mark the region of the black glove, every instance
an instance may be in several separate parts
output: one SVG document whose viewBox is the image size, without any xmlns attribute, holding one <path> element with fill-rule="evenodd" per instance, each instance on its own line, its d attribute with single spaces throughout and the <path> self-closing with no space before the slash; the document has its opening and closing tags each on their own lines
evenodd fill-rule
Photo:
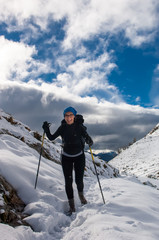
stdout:
<svg viewBox="0 0 159 240">
<path fill-rule="evenodd" d="M 93 144 L 93 141 L 90 136 L 87 136 L 86 141 L 86 142 L 89 146 L 90 148 Z"/>
<path fill-rule="evenodd" d="M 49 131 L 49 128 L 50 124 L 46 121 L 44 122 L 43 123 L 42 127 L 45 133 Z"/>
</svg>

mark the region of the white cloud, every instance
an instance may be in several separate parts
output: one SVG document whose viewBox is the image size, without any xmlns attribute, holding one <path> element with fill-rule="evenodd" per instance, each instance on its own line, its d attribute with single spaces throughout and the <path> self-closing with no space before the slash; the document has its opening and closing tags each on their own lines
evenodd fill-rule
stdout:
<svg viewBox="0 0 159 240">
<path fill-rule="evenodd" d="M 3 82 L 8 80 L 17 81 L 25 81 L 27 77 L 34 77 L 34 78 L 40 74 L 41 73 L 45 73 L 51 71 L 50 65 L 49 62 L 43 63 L 39 62 L 39 61 L 34 59 L 34 54 L 35 56 L 37 52 L 34 46 L 30 46 L 22 43 L 20 42 L 16 42 L 9 40 L 5 39 L 4 36 L 0 36 L 0 81 Z"/>
<path fill-rule="evenodd" d="M 135 100 L 136 102 L 140 102 L 141 100 L 140 96 L 138 96 Z"/>
<path fill-rule="evenodd" d="M 2 36 L 0 38 L 0 76 L 1 81 L 12 80 L 18 80 L 19 77 L 23 78 L 23 79 L 28 76 L 28 69 L 31 67 L 32 55 L 36 53 L 36 51 L 34 47 L 32 47 L 22 44 L 24 43 L 15 42 L 7 40 Z"/>
<path fill-rule="evenodd" d="M 60 87 L 65 86 L 69 92 L 73 92 L 78 95 L 85 95 L 92 92 L 93 91 L 101 90 L 106 92 L 110 94 L 112 90 L 112 94 L 116 93 L 115 92 L 115 90 L 117 95 L 117 90 L 115 86 L 109 84 L 108 81 L 108 76 L 111 72 L 116 66 L 113 62 L 113 57 L 109 53 L 105 52 L 94 60 L 93 53 L 92 55 L 88 54 L 85 58 L 78 59 L 72 63 L 67 64 L 63 62 L 63 65 L 68 65 L 66 66 L 65 67 L 65 72 L 61 74 L 58 75 L 56 81 L 57 86 Z"/>
<path fill-rule="evenodd" d="M 133 0 L 135 1 L 127 0 L 113 0 L 107 1 L 103 0 L 95 1 L 97 0 L 92 0 L 87 2 L 88 4 L 83 8 L 77 12 L 76 17 L 73 15 L 69 15 L 68 25 L 67 30 L 67 38 L 65 39 L 64 46 L 70 48 L 74 42 L 77 42 L 82 39 L 88 39 L 93 36 L 97 34 L 105 33 L 113 34 L 117 34 L 121 31 L 125 31 L 126 37 L 130 40 L 130 44 L 138 46 L 145 42 L 150 41 L 153 36 L 151 32 L 152 31 L 157 28 L 157 18 L 157 9 L 158 1 L 148 0 Z"/>
<path fill-rule="evenodd" d="M 51 64 L 49 61 L 45 62 L 41 62 L 33 58 L 37 53 L 35 46 L 30 46 L 20 42 L 16 42 L 9 40 L 5 39 L 3 35 L 0 38 L 0 80 L 2 84 L 6 81 L 12 81 L 19 82 L 23 81 L 28 82 L 29 85 L 45 87 L 46 89 L 45 97 L 46 99 L 46 94 L 50 95 L 50 92 L 54 92 L 56 97 L 59 98 L 64 95 L 69 95 L 73 93 L 78 96 L 85 96 L 92 91 L 101 90 L 108 94 L 110 100 L 115 94 L 117 99 L 118 93 L 116 87 L 108 83 L 107 77 L 110 73 L 116 66 L 112 61 L 112 56 L 106 52 L 100 56 L 96 60 L 92 59 L 93 57 L 88 53 L 87 57 L 76 61 L 72 64 L 72 55 L 69 62 L 65 60 L 69 60 L 67 56 L 63 56 L 63 59 L 59 60 L 61 65 L 65 69 L 64 73 L 59 73 L 51 86 L 51 84 L 43 84 L 43 80 L 38 77 L 40 74 L 52 72 Z"/>
<path fill-rule="evenodd" d="M 0 0 L 1 11 L 0 14 L 0 20 L 5 22 L 5 23 L 20 29 L 30 27 L 30 19 L 40 26 L 41 30 L 47 30 L 47 24 L 51 18 L 57 21 L 66 17 L 67 21 L 67 25 L 65 25 L 66 37 L 64 43 L 65 48 L 69 48 L 80 42 L 83 39 L 88 39 L 91 37 L 102 33 L 107 34 L 117 34 L 121 31 L 124 31 L 126 36 L 129 40 L 131 45 L 140 46 L 142 43 L 150 41 L 155 35 L 151 32 L 158 28 L 158 0 L 120 0 L 90 0 L 86 1 L 82 0 L 78 1 L 74 0 L 65 1 L 66 0 L 49 0 L 45 1 L 41 0 L 27 0 L 29 1 L 21 0 Z"/>
</svg>

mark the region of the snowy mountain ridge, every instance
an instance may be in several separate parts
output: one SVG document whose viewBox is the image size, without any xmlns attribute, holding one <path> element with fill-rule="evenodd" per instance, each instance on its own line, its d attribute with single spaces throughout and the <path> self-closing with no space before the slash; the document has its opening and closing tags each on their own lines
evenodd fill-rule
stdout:
<svg viewBox="0 0 159 240">
<path fill-rule="evenodd" d="M 159 136 L 159 122 L 155 127 L 155 128 L 150 131 L 147 135 L 148 137 L 150 135 L 155 136 Z"/>
<path fill-rule="evenodd" d="M 128 174 L 132 174 L 139 177 L 148 177 L 151 181 L 151 183 L 153 178 L 154 179 L 158 180 L 159 178 L 159 124 L 157 124 L 145 137 L 136 142 L 127 149 L 123 151 L 116 157 L 112 160 L 110 162 L 111 165 L 114 166 L 120 170 L 120 172 L 124 172 Z"/>
</svg>

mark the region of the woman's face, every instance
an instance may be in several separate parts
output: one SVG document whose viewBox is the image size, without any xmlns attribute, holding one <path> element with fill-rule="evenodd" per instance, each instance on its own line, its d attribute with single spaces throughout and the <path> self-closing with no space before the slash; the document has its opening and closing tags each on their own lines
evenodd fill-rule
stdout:
<svg viewBox="0 0 159 240">
<path fill-rule="evenodd" d="M 75 117 L 73 113 L 72 112 L 68 112 L 64 115 L 66 116 L 64 117 L 67 124 L 70 125 L 74 123 L 74 119 Z"/>
</svg>

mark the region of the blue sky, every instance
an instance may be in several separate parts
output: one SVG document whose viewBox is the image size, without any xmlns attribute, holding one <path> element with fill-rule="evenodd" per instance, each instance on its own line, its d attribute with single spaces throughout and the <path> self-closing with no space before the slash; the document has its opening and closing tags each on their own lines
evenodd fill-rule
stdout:
<svg viewBox="0 0 159 240">
<path fill-rule="evenodd" d="M 110 81 L 112 81 L 119 89 L 124 98 L 125 101 L 131 104 L 139 104 L 142 106 L 147 107 L 154 106 L 155 103 L 153 97 L 152 97 L 150 92 L 152 83 L 152 80 L 154 76 L 154 71 L 158 63 L 158 56 L 156 56 L 155 49 L 152 49 L 153 52 L 151 52 L 151 48 L 148 46 L 146 46 L 142 49 L 135 49 L 131 47 L 127 47 L 122 50 L 122 52 L 120 52 L 116 51 L 117 59 L 116 63 L 118 66 L 118 70 L 113 72 L 110 77 Z M 154 48 L 155 46 L 158 43 L 154 43 Z"/>
<path fill-rule="evenodd" d="M 106 0 L 82 0 L 78 2 L 74 0 L 65 1 L 49 0 L 45 1 L 39 0 L 29 1 L 19 0 L 6 1 L 1 0 L 0 25 L 0 107 L 26 123 L 36 130 L 41 131 L 41 122 L 47 120 L 53 122 L 52 131 L 56 130 L 61 121 L 63 109 L 71 105 L 75 107 L 79 113 L 84 115 L 87 127 L 95 142 L 94 146 L 95 150 L 116 149 L 126 145 L 135 138 L 140 139 L 159 122 L 159 49 L 158 45 L 159 35 L 159 4 L 157 0 Z"/>
</svg>

